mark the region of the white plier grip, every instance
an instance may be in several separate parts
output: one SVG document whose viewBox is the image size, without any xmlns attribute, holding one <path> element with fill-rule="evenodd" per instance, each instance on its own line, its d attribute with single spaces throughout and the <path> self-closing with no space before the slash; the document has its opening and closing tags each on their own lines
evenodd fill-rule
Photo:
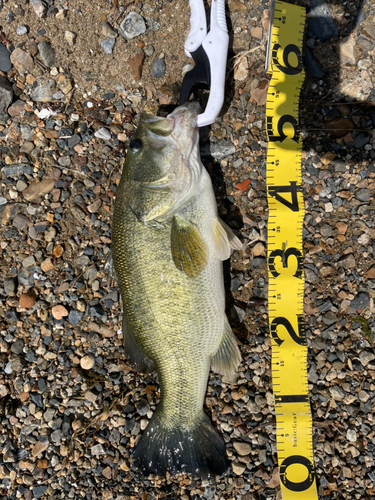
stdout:
<svg viewBox="0 0 375 500">
<path fill-rule="evenodd" d="M 189 0 L 191 12 L 190 21 L 190 31 L 185 43 L 185 53 L 190 57 L 194 58 L 194 54 L 199 48 L 203 49 L 209 66 L 207 70 L 209 77 L 207 84 L 210 90 L 209 97 L 205 111 L 197 117 L 197 126 L 200 127 L 213 123 L 219 114 L 224 101 L 224 95 L 227 55 L 228 51 L 229 37 L 227 30 L 225 14 L 225 0 L 212 0 L 211 4 L 210 21 L 210 28 L 207 34 L 207 26 L 206 15 L 203 0 Z"/>
</svg>

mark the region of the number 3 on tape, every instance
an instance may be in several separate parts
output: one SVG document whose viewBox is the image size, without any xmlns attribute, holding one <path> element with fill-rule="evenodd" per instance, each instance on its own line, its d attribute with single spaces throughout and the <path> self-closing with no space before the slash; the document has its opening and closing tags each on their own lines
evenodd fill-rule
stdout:
<svg viewBox="0 0 375 500">
<path fill-rule="evenodd" d="M 266 126 L 269 141 L 267 159 L 267 191 L 269 210 L 268 232 L 269 322 L 272 345 L 272 365 L 273 387 L 277 425 L 277 446 L 280 480 L 283 500 L 317 500 L 316 478 L 314 469 L 312 439 L 312 423 L 308 391 L 306 334 L 303 319 L 303 305 L 304 283 L 302 244 L 302 230 L 304 207 L 301 185 L 301 142 L 298 130 L 299 93 L 304 77 L 302 61 L 302 46 L 305 18 L 305 9 L 276 0 L 271 7 L 271 20 L 266 67 L 268 72 L 272 74 L 267 96 Z"/>
</svg>

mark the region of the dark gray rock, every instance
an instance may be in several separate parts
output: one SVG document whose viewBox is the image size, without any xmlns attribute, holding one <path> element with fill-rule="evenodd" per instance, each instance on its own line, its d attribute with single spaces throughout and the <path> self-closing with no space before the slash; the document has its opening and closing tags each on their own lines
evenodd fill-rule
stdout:
<svg viewBox="0 0 375 500">
<path fill-rule="evenodd" d="M 349 143 L 349 146 L 352 146 L 359 149 L 364 147 L 365 145 L 369 143 L 370 138 L 368 134 L 365 132 L 361 132 L 357 134 L 351 143 Z"/>
<path fill-rule="evenodd" d="M 328 480 L 324 477 L 326 476 L 320 476 L 320 486 L 323 486 L 321 487 L 326 488 L 329 484 Z"/>
<path fill-rule="evenodd" d="M 31 401 L 39 407 L 42 408 L 43 406 L 43 402 L 42 395 L 38 393 L 30 393 L 30 397 Z"/>
<path fill-rule="evenodd" d="M 146 32 L 146 25 L 144 20 L 142 16 L 135 12 L 130 12 L 123 21 L 120 25 L 120 32 L 124 38 L 128 39 L 132 39 Z"/>
<path fill-rule="evenodd" d="M 89 257 L 85 255 L 82 255 L 77 258 L 76 263 L 79 266 L 83 266 L 81 267 L 88 265 L 90 261 L 90 259 Z"/>
<path fill-rule="evenodd" d="M 37 358 L 33 350 L 31 349 L 29 349 L 26 354 L 25 357 L 26 361 L 32 363 L 37 361 Z"/>
<path fill-rule="evenodd" d="M 310 32 L 318 39 L 323 41 L 338 36 L 338 29 L 335 22 L 332 17 L 330 10 L 325 0 L 311 0 L 310 5 L 310 13 L 311 17 L 308 26 L 308 32 Z"/>
<path fill-rule="evenodd" d="M 7 14 L 5 20 L 6 18 L 7 23 L 10 24 L 14 21 L 15 17 L 15 16 L 12 10 L 9 10 Z"/>
<path fill-rule="evenodd" d="M 15 177 L 19 175 L 25 174 L 32 175 L 33 173 L 33 168 L 32 166 L 28 164 L 21 163 L 19 164 L 14 164 L 3 168 L 3 172 L 5 176 L 10 178 Z"/>
<path fill-rule="evenodd" d="M 21 354 L 22 351 L 24 346 L 24 341 L 23 343 L 22 339 L 18 339 L 12 344 L 11 348 L 11 352 L 15 354 Z"/>
<path fill-rule="evenodd" d="M 318 280 L 318 277 L 313 270 L 306 268 L 305 271 L 305 279 L 307 283 L 313 283 Z"/>
<path fill-rule="evenodd" d="M 364 308 L 369 307 L 370 301 L 369 294 L 365 292 L 360 292 L 351 302 L 351 303 L 350 307 L 356 310 L 359 310 Z"/>
<path fill-rule="evenodd" d="M 4 286 L 5 294 L 8 296 L 14 296 L 16 291 L 16 281 L 13 279 L 9 279 L 4 281 Z"/>
<path fill-rule="evenodd" d="M 145 416 L 150 410 L 150 406 L 145 399 L 141 399 L 138 401 L 137 408 L 137 413 L 141 416 Z"/>
<path fill-rule="evenodd" d="M 52 433 L 50 437 L 51 437 L 51 441 L 56 445 L 60 445 L 61 444 L 62 436 L 63 438 L 62 430 L 58 429 Z"/>
<path fill-rule="evenodd" d="M 47 385 L 45 381 L 45 379 L 41 378 L 38 381 L 38 389 L 42 392 L 46 389 Z"/>
<path fill-rule="evenodd" d="M 67 190 L 63 190 L 62 192 L 61 190 L 60 201 L 61 203 L 62 201 L 62 203 L 66 201 L 70 196 L 70 192 Z"/>
<path fill-rule="evenodd" d="M 231 280 L 230 290 L 233 291 L 237 291 L 239 287 L 240 283 L 240 279 L 237 277 L 233 277 Z"/>
<path fill-rule="evenodd" d="M 46 492 L 48 487 L 47 485 L 41 485 L 33 488 L 32 491 L 34 498 L 38 499 L 42 497 Z"/>
<path fill-rule="evenodd" d="M 165 74 L 166 68 L 164 59 L 156 58 L 155 59 L 152 66 L 152 76 L 156 78 L 160 78 L 164 76 Z"/>
<path fill-rule="evenodd" d="M 12 87 L 9 81 L 4 77 L 0 75 L 0 121 L 7 121 L 8 117 L 7 110 L 13 99 L 13 92 Z"/>
<path fill-rule="evenodd" d="M 305 50 L 305 57 L 304 59 L 306 70 L 310 75 L 317 78 L 321 78 L 324 76 L 324 72 L 321 67 L 319 63 L 316 60 L 312 52 L 307 48 Z"/>
<path fill-rule="evenodd" d="M 80 312 L 74 309 L 71 309 L 69 313 L 68 319 L 70 323 L 74 326 L 78 324 L 81 320 L 83 316 L 84 312 Z"/>
<path fill-rule="evenodd" d="M 367 202 L 371 196 L 372 193 L 370 189 L 362 188 L 360 189 L 358 189 L 355 193 L 355 198 L 360 201 L 365 202 Z"/>
<path fill-rule="evenodd" d="M 95 317 L 102 317 L 105 313 L 100 304 L 96 304 L 98 305 L 91 306 L 90 309 L 90 314 Z"/>
<path fill-rule="evenodd" d="M 366 18 L 366 15 L 363 9 L 362 8 L 358 10 L 357 17 L 355 22 L 355 26 L 357 26 L 363 22 Z"/>
<path fill-rule="evenodd" d="M 266 263 L 266 259 L 263 257 L 255 257 L 252 264 L 254 269 L 256 269 L 260 267 L 261 266 Z"/>
<path fill-rule="evenodd" d="M 10 59 L 10 53 L 6 47 L 1 43 L 0 44 L 0 70 L 5 72 L 11 69 L 12 65 Z"/>
<path fill-rule="evenodd" d="M 105 100 L 110 100 L 114 99 L 115 95 L 114 93 L 110 91 L 111 92 L 105 92 L 107 93 L 103 94 L 102 99 Z"/>
<path fill-rule="evenodd" d="M 337 322 L 337 317 L 333 312 L 329 311 L 325 316 L 324 314 L 323 321 L 324 323 L 329 326 Z"/>
<path fill-rule="evenodd" d="M 57 63 L 55 52 L 50 43 L 48 42 L 41 42 L 38 44 L 39 54 L 39 55 L 41 59 L 45 66 L 49 68 L 56 65 Z"/>
<path fill-rule="evenodd" d="M 18 317 L 15 309 L 11 308 L 13 309 L 9 309 L 4 315 L 5 318 L 9 321 L 14 322 L 18 321 Z"/>
<path fill-rule="evenodd" d="M 26 286 L 30 286 L 34 285 L 34 281 L 33 273 L 25 269 L 21 269 L 17 276 L 19 283 Z"/>
<path fill-rule="evenodd" d="M 67 141 L 68 146 L 70 149 L 77 145 L 81 140 L 81 138 L 79 134 L 75 134 L 71 136 Z"/>
<path fill-rule="evenodd" d="M 322 236 L 328 237 L 332 236 L 333 232 L 332 228 L 329 224 L 323 223 L 320 228 L 320 232 Z"/>
<path fill-rule="evenodd" d="M 330 310 L 333 304 L 332 304 L 331 300 L 326 300 L 326 301 L 319 305 L 317 307 L 320 313 L 321 312 L 326 312 Z"/>
<path fill-rule="evenodd" d="M 28 218 L 25 216 L 21 214 L 17 214 L 13 221 L 13 226 L 20 230 L 24 229 L 29 223 L 30 222 Z"/>
<path fill-rule="evenodd" d="M 234 305 L 231 312 L 234 319 L 239 321 L 241 324 L 244 319 L 246 314 L 246 311 L 243 309 L 239 307 Z"/>
</svg>

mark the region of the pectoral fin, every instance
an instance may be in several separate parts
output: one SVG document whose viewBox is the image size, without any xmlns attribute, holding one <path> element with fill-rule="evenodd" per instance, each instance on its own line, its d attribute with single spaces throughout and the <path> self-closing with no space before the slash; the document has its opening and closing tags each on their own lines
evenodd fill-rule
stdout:
<svg viewBox="0 0 375 500">
<path fill-rule="evenodd" d="M 208 248 L 195 224 L 179 216 L 174 216 L 171 233 L 171 249 L 173 261 L 179 270 L 186 273 L 190 277 L 195 277 L 199 275 L 207 265 L 208 259 Z"/>
<path fill-rule="evenodd" d="M 241 355 L 235 338 L 226 316 L 225 317 L 225 321 L 223 337 L 217 352 L 212 356 L 211 365 L 212 370 L 223 375 L 229 375 L 234 373 L 237 369 L 241 360 Z"/>
<path fill-rule="evenodd" d="M 231 228 L 219 218 L 215 218 L 213 221 L 214 238 L 215 246 L 215 252 L 218 258 L 223 261 L 229 258 L 233 249 L 238 250 L 242 250 L 243 246 L 241 242 L 233 232 Z"/>
<path fill-rule="evenodd" d="M 143 373 L 148 373 L 154 371 L 155 367 L 153 362 L 143 351 L 136 342 L 133 333 L 128 323 L 124 313 L 122 328 L 124 347 L 125 345 L 125 354 L 131 366 L 137 371 Z"/>
</svg>

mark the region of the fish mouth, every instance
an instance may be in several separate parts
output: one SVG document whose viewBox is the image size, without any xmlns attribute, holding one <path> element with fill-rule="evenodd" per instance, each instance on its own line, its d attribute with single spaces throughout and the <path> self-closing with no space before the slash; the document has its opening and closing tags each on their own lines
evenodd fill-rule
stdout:
<svg viewBox="0 0 375 500">
<path fill-rule="evenodd" d="M 173 206 L 164 213 L 162 217 L 158 217 L 158 222 L 163 222 L 180 208 L 193 194 L 199 182 L 203 166 L 201 165 L 199 150 L 199 130 L 197 126 L 197 117 L 200 111 L 200 107 L 198 103 L 194 102 L 189 102 L 177 108 L 165 118 L 157 117 L 150 115 L 142 115 L 142 122 L 146 128 L 149 141 L 153 141 L 154 147 L 159 148 L 166 147 L 174 152 L 174 159 L 170 169 L 164 177 L 151 183 L 143 184 L 143 187 L 150 189 L 165 189 L 172 192 L 176 198 Z M 164 136 L 159 135 L 161 130 Z"/>
<path fill-rule="evenodd" d="M 173 120 L 173 129 L 171 136 L 179 145 L 179 149 L 184 158 L 188 160 L 192 152 L 198 143 L 199 137 L 199 131 L 197 127 L 197 117 L 200 111 L 200 107 L 199 103 L 192 101 L 178 107 L 165 118 L 169 120 Z"/>
</svg>

